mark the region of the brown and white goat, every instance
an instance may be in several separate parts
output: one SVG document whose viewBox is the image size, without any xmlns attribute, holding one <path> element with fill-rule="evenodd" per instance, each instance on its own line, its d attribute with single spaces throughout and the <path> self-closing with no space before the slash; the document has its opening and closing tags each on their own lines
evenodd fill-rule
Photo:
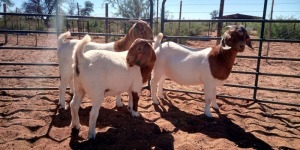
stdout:
<svg viewBox="0 0 300 150">
<path fill-rule="evenodd" d="M 85 94 L 86 94 L 91 98 L 92 108 L 89 120 L 89 129 L 88 138 L 95 138 L 95 130 L 97 117 L 101 106 L 105 96 L 119 94 L 122 92 L 128 92 L 130 97 L 128 107 L 133 117 L 141 115 L 137 111 L 139 96 L 139 94 L 144 84 L 149 78 L 156 59 L 155 53 L 151 45 L 154 40 L 137 39 L 133 42 L 128 51 L 118 52 L 99 50 L 93 50 L 84 52 L 84 49 L 91 39 L 89 35 L 86 35 L 83 39 L 76 44 L 73 56 L 74 64 L 73 62 L 74 78 L 74 95 L 70 105 L 72 118 L 71 127 L 80 128 L 78 112 L 80 105 Z"/>
<path fill-rule="evenodd" d="M 213 108 L 220 109 L 216 102 L 216 86 L 223 85 L 226 79 L 228 78 L 233 66 L 237 53 L 245 51 L 245 45 L 252 48 L 249 35 L 243 26 L 229 26 L 229 30 L 224 33 L 224 37 L 219 45 L 201 50 L 198 50 L 177 44 L 173 42 L 165 42 L 159 46 L 155 51 L 157 59 L 153 70 L 154 74 L 151 80 L 151 96 L 155 104 L 160 104 L 156 96 L 157 88 L 157 84 L 158 82 L 158 96 L 163 99 L 163 86 L 165 78 L 167 77 L 176 82 L 183 85 L 195 85 L 204 84 L 205 102 L 205 116 L 212 117 L 210 110 L 210 104 Z"/>
<path fill-rule="evenodd" d="M 65 39 L 71 36 L 71 32 L 67 32 L 60 35 L 57 42 L 58 44 L 58 51 L 59 71 L 60 75 L 59 96 L 59 105 L 63 108 L 65 108 L 65 98 L 66 88 L 69 83 L 71 91 L 71 94 L 73 89 L 72 78 L 72 55 L 74 47 L 79 41 L 80 40 L 71 40 L 67 42 L 64 42 Z M 145 21 L 139 20 L 131 27 L 131 28 L 128 32 L 125 37 L 115 42 L 105 43 L 99 43 L 91 42 L 87 44 L 84 50 L 84 51 L 93 50 L 100 50 L 115 51 L 119 51 L 117 52 L 128 50 L 130 46 L 135 40 L 135 39 L 140 38 L 152 40 L 153 36 L 152 31 L 150 27 Z M 116 105 L 119 107 L 123 106 L 120 95 L 118 95 L 116 99 Z"/>
</svg>

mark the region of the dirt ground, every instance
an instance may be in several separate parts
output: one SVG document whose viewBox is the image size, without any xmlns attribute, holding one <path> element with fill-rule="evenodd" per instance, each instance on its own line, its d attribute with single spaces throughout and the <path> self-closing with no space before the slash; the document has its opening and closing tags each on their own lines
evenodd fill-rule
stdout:
<svg viewBox="0 0 300 150">
<path fill-rule="evenodd" d="M 218 98 L 217 101 L 220 107 L 220 111 L 212 110 L 214 118 L 208 118 L 204 116 L 204 95 L 165 91 L 165 99 L 160 99 L 161 105 L 153 105 L 148 89 L 142 91 L 138 109 L 142 116 L 138 118 L 133 118 L 125 107 L 116 109 L 114 97 L 107 97 L 101 107 L 97 123 L 97 132 L 95 140 L 87 140 L 88 120 L 91 107 L 88 97 L 85 98 L 79 112 L 80 120 L 82 127 L 79 132 L 69 129 L 71 119 L 70 110 L 59 110 L 57 105 L 58 101 L 58 91 L 41 90 L 37 91 L 31 90 L 2 90 L 0 94 L 0 149 L 228 149 L 232 150 L 237 149 L 279 149 L 283 150 L 292 149 L 300 149 L 300 108 L 298 107 L 248 101 L 238 99 Z M 0 62 L 57 62 L 56 50 L 35 51 L 31 50 L 0 50 Z M 2 66 L 0 68 L 0 76 L 58 76 L 58 66 Z M 300 62 L 293 61 L 271 60 L 267 61 L 261 60 L 260 72 L 268 73 L 300 75 Z M 12 79 L 0 78 L 0 87 L 58 87 L 60 79 Z M 260 76 L 258 84 L 260 87 L 279 88 L 300 91 L 300 82 L 299 78 Z M 283 57 L 300 58 L 299 44 L 283 43 L 272 43 L 269 56 L 276 57 Z M 287 93 L 258 90 L 257 99 L 300 104 L 300 94 Z M 253 89 L 248 89 L 223 86 L 218 88 L 218 94 L 248 98 L 253 98 Z M 255 75 L 249 75 L 232 73 L 226 83 L 254 86 Z M 255 72 L 257 60 L 253 59 L 237 58 L 233 70 Z M 38 35 L 38 46 L 56 47 L 56 35 Z M 202 86 L 181 86 L 171 81 L 167 81 L 165 87 L 172 89 L 177 89 L 202 92 Z M 35 46 L 35 35 L 19 36 L 19 46 Z M 187 45 L 200 48 L 214 45 L 216 41 L 188 41 Z M 246 49 L 242 56 L 257 56 L 258 50 L 258 42 L 254 42 L 255 50 Z M 9 43 L 3 46 L 16 46 L 16 36 L 9 34 Z M 126 106 L 128 101 L 127 94 L 123 93 L 123 100 Z M 92 41 L 103 42 L 102 38 L 95 37 Z M 266 44 L 264 44 L 262 54 L 266 55 Z M 66 102 L 70 103 L 70 97 L 68 93 Z M 0 36 L 0 44 L 3 40 L 3 36 Z"/>
</svg>

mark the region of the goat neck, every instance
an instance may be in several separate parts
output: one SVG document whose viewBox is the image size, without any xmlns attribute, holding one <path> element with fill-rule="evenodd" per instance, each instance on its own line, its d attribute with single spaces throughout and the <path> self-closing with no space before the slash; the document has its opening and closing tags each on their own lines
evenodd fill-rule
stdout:
<svg viewBox="0 0 300 150">
<path fill-rule="evenodd" d="M 146 83 L 149 78 L 151 77 L 151 73 L 154 67 L 154 66 L 156 59 L 156 55 L 154 51 L 152 51 L 152 56 L 150 61 L 148 65 L 144 67 L 142 67 L 140 68 L 143 81 L 141 82 Z"/>
<path fill-rule="evenodd" d="M 127 34 L 125 37 L 119 40 L 114 43 L 114 50 L 118 52 L 123 51 L 124 51 L 128 50 L 131 45 L 134 41 L 135 39 L 131 37 L 129 37 L 131 36 Z"/>
<path fill-rule="evenodd" d="M 221 80 L 225 80 L 228 78 L 233 66 L 236 56 L 238 52 L 237 50 L 233 50 L 233 48 L 226 50 L 223 49 L 221 45 L 217 45 L 219 46 L 214 46 L 208 56 L 211 73 L 214 78 Z"/>
</svg>

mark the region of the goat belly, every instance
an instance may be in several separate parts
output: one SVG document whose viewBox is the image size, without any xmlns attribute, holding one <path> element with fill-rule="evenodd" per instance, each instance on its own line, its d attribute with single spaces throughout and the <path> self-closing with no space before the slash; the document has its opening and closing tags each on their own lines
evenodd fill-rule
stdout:
<svg viewBox="0 0 300 150">
<path fill-rule="evenodd" d="M 180 59 L 173 57 L 174 58 L 170 57 L 167 60 L 165 67 L 164 66 L 166 76 L 167 76 L 171 79 L 179 84 L 184 85 L 198 85 L 202 83 L 201 78 L 201 72 L 206 70 L 206 69 L 199 59 L 195 58 L 189 59 L 182 58 Z"/>
<path fill-rule="evenodd" d="M 113 91 L 108 89 L 108 90 L 105 91 L 105 96 L 114 96 L 120 93 L 121 92 Z"/>
</svg>

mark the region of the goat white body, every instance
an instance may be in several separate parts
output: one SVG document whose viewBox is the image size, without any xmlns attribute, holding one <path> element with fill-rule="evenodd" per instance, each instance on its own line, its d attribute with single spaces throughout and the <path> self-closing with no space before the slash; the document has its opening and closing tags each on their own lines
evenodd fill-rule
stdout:
<svg viewBox="0 0 300 150">
<path fill-rule="evenodd" d="M 66 32 L 63 36 L 58 39 L 58 48 L 57 50 L 58 54 L 59 70 L 61 81 L 60 80 L 59 90 L 59 105 L 63 108 L 65 108 L 65 98 L 66 88 L 69 83 L 71 93 L 73 93 L 73 79 L 72 77 L 73 73 L 72 64 L 73 62 L 72 57 L 74 46 L 81 40 L 71 40 L 68 42 L 63 42 L 65 38 L 66 38 L 72 35 L 68 32 Z M 116 42 L 105 43 L 101 43 L 101 44 L 93 42 L 89 42 L 84 49 L 85 52 L 91 50 L 99 50 L 114 51 L 114 43 Z M 124 105 L 121 101 L 121 95 L 118 95 L 116 99 L 116 103 L 118 107 L 120 107 Z"/>
<path fill-rule="evenodd" d="M 128 51 L 120 52 L 113 52 L 107 51 L 96 50 L 92 51 L 89 51 L 84 54 L 85 59 L 82 63 L 79 59 L 79 66 L 80 70 L 79 77 L 81 83 L 88 95 L 95 93 L 98 93 L 102 91 L 109 90 L 104 94 L 107 96 L 113 96 L 122 92 L 132 91 L 135 92 L 140 92 L 143 85 L 140 67 L 137 66 L 129 67 L 126 62 L 126 58 Z"/>
<path fill-rule="evenodd" d="M 156 64 L 153 70 L 153 76 L 151 82 L 151 95 L 154 103 L 159 105 L 159 103 L 156 97 L 156 86 L 159 81 L 158 92 L 158 97 L 163 98 L 162 90 L 164 82 L 165 76 L 178 83 L 184 85 L 197 85 L 204 84 L 205 96 L 206 100 L 205 113 L 207 116 L 211 117 L 210 107 L 211 101 L 213 107 L 219 109 L 215 99 L 216 86 L 223 85 L 224 81 L 219 80 L 214 78 L 211 73 L 208 57 L 208 55 L 213 48 L 208 48 L 201 50 L 195 51 L 195 49 L 180 45 L 173 42 L 165 42 L 159 46 L 155 51 L 157 57 Z"/>
<path fill-rule="evenodd" d="M 74 88 L 74 95 L 72 100 L 70 104 L 72 119 L 71 123 L 71 127 L 80 128 L 80 125 L 78 113 L 80 105 L 85 94 L 86 94 L 91 98 L 92 108 L 90 113 L 89 124 L 89 129 L 88 138 L 95 138 L 95 133 L 96 123 L 99 111 L 105 96 L 119 94 L 122 92 L 128 92 L 130 96 L 128 105 L 130 113 L 135 117 L 140 115 L 137 111 L 137 105 L 139 97 L 138 94 L 141 90 L 143 86 L 143 78 L 141 68 L 135 65 L 129 67 L 127 54 L 128 55 L 129 51 L 117 52 L 106 51 L 100 50 L 96 50 L 88 51 L 84 53 L 84 46 L 92 39 L 87 35 L 74 47 L 73 60 Z M 149 47 L 151 45 L 147 43 Z"/>
</svg>

